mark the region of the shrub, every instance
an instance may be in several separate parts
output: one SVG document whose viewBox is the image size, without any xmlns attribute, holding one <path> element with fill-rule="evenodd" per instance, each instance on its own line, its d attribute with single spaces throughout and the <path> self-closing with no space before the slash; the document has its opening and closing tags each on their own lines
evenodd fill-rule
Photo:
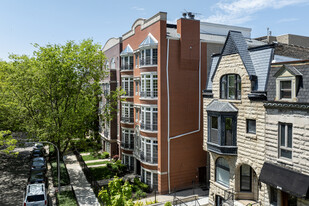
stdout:
<svg viewBox="0 0 309 206">
<path fill-rule="evenodd" d="M 112 162 L 111 164 L 110 162 L 106 164 L 107 168 L 110 168 L 111 170 L 112 166 Z"/>
<path fill-rule="evenodd" d="M 119 155 L 114 155 L 112 159 L 113 159 L 114 163 L 115 162 L 119 159 Z"/>
<path fill-rule="evenodd" d="M 139 178 L 134 178 L 134 184 L 138 186 L 141 190 L 145 192 L 149 192 L 150 190 L 149 186 L 146 184 L 140 181 Z"/>
<path fill-rule="evenodd" d="M 109 153 L 107 152 L 103 152 L 102 157 L 104 158 L 102 159 L 109 158 Z"/>
<path fill-rule="evenodd" d="M 136 206 L 143 206 L 144 205 L 143 202 L 138 201 L 133 205 Z"/>
<path fill-rule="evenodd" d="M 138 189 L 134 195 L 134 199 L 141 199 L 146 197 L 147 196 L 146 193 L 139 189 Z"/>
<path fill-rule="evenodd" d="M 151 201 L 146 201 L 146 205 L 149 205 L 154 204 L 159 202 L 154 200 L 153 201 L 149 200 Z"/>
<path fill-rule="evenodd" d="M 166 206 L 172 206 L 171 202 L 167 202 L 163 205 Z"/>
</svg>

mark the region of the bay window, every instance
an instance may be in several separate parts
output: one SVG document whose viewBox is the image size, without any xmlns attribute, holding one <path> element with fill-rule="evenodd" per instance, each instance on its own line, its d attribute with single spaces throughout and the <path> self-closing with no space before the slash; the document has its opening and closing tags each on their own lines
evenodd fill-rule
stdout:
<svg viewBox="0 0 309 206">
<path fill-rule="evenodd" d="M 129 103 L 122 103 L 122 110 L 121 117 L 121 121 L 127 123 L 134 123 L 134 111 L 133 104 Z"/>
<path fill-rule="evenodd" d="M 121 144 L 122 148 L 129 149 L 134 149 L 134 130 L 132 129 L 127 129 L 123 128 L 122 131 L 122 137 Z"/>
<path fill-rule="evenodd" d="M 158 87 L 158 81 L 157 74 L 155 73 L 149 73 L 145 74 L 141 74 L 141 91 L 140 96 L 145 98 L 149 97 L 150 98 L 156 98 L 158 94 L 157 95 L 158 90 L 157 85 Z"/>
<path fill-rule="evenodd" d="M 133 86 L 133 77 L 122 77 L 122 87 L 126 93 L 127 94 L 122 95 L 125 96 L 133 96 L 134 89 Z"/>
<path fill-rule="evenodd" d="M 141 118 L 141 128 L 142 130 L 157 131 L 157 111 L 158 111 L 156 107 L 148 107 L 142 106 L 141 109 L 140 120 Z"/>
<path fill-rule="evenodd" d="M 157 139 L 153 138 L 146 138 L 141 136 L 140 139 L 141 140 L 140 157 L 141 161 L 146 162 L 153 164 L 157 164 L 158 162 L 158 144 Z"/>
<path fill-rule="evenodd" d="M 156 189 L 157 189 L 158 185 L 158 178 L 157 171 L 145 169 L 146 168 L 141 167 L 141 181 L 145 183 L 151 187 L 151 188 Z"/>
</svg>

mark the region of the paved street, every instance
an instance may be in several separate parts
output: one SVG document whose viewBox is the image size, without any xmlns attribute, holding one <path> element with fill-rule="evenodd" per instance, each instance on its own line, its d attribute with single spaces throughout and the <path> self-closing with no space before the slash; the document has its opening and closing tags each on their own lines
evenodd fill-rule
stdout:
<svg viewBox="0 0 309 206">
<path fill-rule="evenodd" d="M 11 206 L 22 205 L 24 192 L 27 184 L 27 179 L 29 175 L 30 171 L 29 162 L 30 164 L 30 152 L 32 149 L 32 147 L 28 147 L 26 148 L 18 148 L 15 150 L 19 152 L 19 155 L 16 157 L 3 154 L 0 154 L 0 206 Z"/>
</svg>

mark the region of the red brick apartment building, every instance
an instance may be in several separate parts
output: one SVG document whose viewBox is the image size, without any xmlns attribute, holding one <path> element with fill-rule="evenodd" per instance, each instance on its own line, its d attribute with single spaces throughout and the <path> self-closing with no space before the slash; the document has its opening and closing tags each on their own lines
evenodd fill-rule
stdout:
<svg viewBox="0 0 309 206">
<path fill-rule="evenodd" d="M 206 84 L 207 70 L 210 65 L 211 53 L 220 52 L 229 29 L 241 30 L 245 36 L 250 36 L 251 29 L 201 22 L 192 18 L 182 18 L 177 21 L 177 25 L 167 24 L 167 13 L 161 12 L 148 19 L 137 19 L 128 32 L 124 34 L 119 42 L 112 38 L 107 42 L 103 49 L 110 62 L 113 57 L 120 60 L 120 77 L 117 81 L 126 92 L 125 101 L 121 103 L 118 119 L 118 133 L 119 155 L 122 160 L 135 174 L 140 175 L 142 181 L 148 184 L 161 193 L 167 193 L 192 186 L 192 182 L 207 184 L 207 155 L 202 146 L 203 142 L 202 89 Z M 120 55 L 114 52 L 120 45 L 121 49 Z"/>
</svg>

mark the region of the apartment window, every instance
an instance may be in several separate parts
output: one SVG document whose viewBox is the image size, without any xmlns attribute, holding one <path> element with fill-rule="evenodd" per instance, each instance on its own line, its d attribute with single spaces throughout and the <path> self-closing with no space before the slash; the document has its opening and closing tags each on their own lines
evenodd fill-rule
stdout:
<svg viewBox="0 0 309 206">
<path fill-rule="evenodd" d="M 157 90 L 158 92 L 157 83 L 157 74 L 150 73 L 148 74 L 141 74 L 141 92 L 140 96 L 146 98 L 156 98 L 157 96 Z"/>
<path fill-rule="evenodd" d="M 273 187 L 270 186 L 270 196 L 269 201 L 270 199 L 270 205 L 273 206 L 277 206 L 278 202 L 278 190 Z"/>
<path fill-rule="evenodd" d="M 149 170 L 145 169 L 142 167 L 141 168 L 141 178 L 142 182 L 143 182 L 150 186 L 151 188 L 156 189 L 158 185 L 158 176 L 156 172 L 156 171 Z"/>
<path fill-rule="evenodd" d="M 218 158 L 215 165 L 216 169 L 215 179 L 216 181 L 217 182 L 227 187 L 229 187 L 229 181 L 230 171 L 228 163 L 224 158 Z"/>
<path fill-rule="evenodd" d="M 256 120 L 248 119 L 246 121 L 247 129 L 247 133 L 256 134 Z"/>
<path fill-rule="evenodd" d="M 148 48 L 146 49 L 141 49 L 140 54 L 140 66 L 155 65 L 157 65 L 157 48 Z"/>
<path fill-rule="evenodd" d="M 153 164 L 157 164 L 158 158 L 158 143 L 156 139 L 152 138 L 146 138 L 141 136 L 141 145 L 140 152 L 141 150 L 140 157 L 141 161 L 146 162 Z"/>
<path fill-rule="evenodd" d="M 111 60 L 111 69 L 115 69 L 116 68 L 115 59 L 113 57 Z"/>
<path fill-rule="evenodd" d="M 292 124 L 283 123 L 279 123 L 279 157 L 288 158 L 288 159 L 292 159 Z"/>
<path fill-rule="evenodd" d="M 123 127 L 122 132 L 122 137 L 121 146 L 126 149 L 133 149 L 134 147 L 134 130 L 130 129 L 124 129 Z"/>
<path fill-rule="evenodd" d="M 237 74 L 228 74 L 221 77 L 220 86 L 220 98 L 223 99 L 237 99 L 237 100 L 241 99 L 241 79 L 239 75 Z"/>
<path fill-rule="evenodd" d="M 134 123 L 134 111 L 133 104 L 127 103 L 122 103 L 122 108 L 121 121 L 127 123 Z"/>
<path fill-rule="evenodd" d="M 157 108 L 155 107 L 148 107 L 142 106 L 141 109 L 141 113 L 140 117 L 141 121 L 141 128 L 142 130 L 157 131 Z"/>
<path fill-rule="evenodd" d="M 121 70 L 132 70 L 133 68 L 133 55 L 129 55 L 131 56 L 122 56 L 121 59 L 122 63 Z"/>
<path fill-rule="evenodd" d="M 252 178 L 252 174 L 251 167 L 248 165 L 242 165 L 240 168 L 240 190 L 243 191 L 251 191 L 251 189 L 252 181 L 251 183 Z"/>
<path fill-rule="evenodd" d="M 211 120 L 210 124 L 211 126 L 210 137 L 210 141 L 213 143 L 219 144 L 218 131 L 218 117 L 216 116 L 211 116 L 210 120 Z"/>
<path fill-rule="evenodd" d="M 134 157 L 131 155 L 126 154 L 122 153 L 122 163 L 127 166 L 127 167 L 130 171 L 134 170 Z"/>
<path fill-rule="evenodd" d="M 291 99 L 292 93 L 292 81 L 290 80 L 286 81 L 286 80 L 284 81 L 280 81 L 280 99 Z"/>
<path fill-rule="evenodd" d="M 131 77 L 122 77 L 122 87 L 125 91 L 127 93 L 123 96 L 133 96 L 133 78 Z"/>
</svg>

